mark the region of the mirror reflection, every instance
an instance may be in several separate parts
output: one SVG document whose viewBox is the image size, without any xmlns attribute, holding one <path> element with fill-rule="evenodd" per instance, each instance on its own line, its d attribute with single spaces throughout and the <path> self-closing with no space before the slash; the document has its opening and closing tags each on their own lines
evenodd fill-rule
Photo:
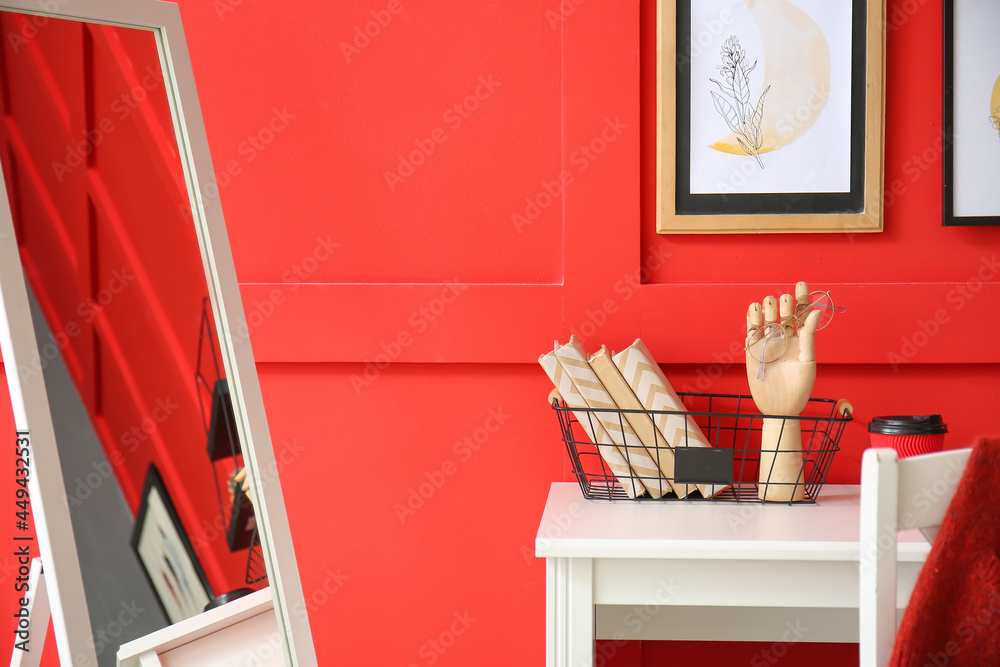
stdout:
<svg viewBox="0 0 1000 667">
<path fill-rule="evenodd" d="M 252 504 L 244 492 L 241 455 L 197 235 L 194 228 L 154 34 L 145 31 L 0 12 L 0 29 L 6 37 L 0 55 L 0 91 L 4 121 L 0 126 L 0 153 L 22 262 L 31 297 L 40 357 L 20 374 L 42 374 L 48 393 L 99 664 L 114 665 L 117 648 L 123 643 L 202 611 L 213 598 L 239 589 L 264 587 Z"/>
</svg>

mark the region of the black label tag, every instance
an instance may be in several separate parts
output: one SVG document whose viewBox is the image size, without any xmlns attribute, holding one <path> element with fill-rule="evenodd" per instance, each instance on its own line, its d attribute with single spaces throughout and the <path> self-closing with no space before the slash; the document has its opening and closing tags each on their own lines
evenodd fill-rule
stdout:
<svg viewBox="0 0 1000 667">
<path fill-rule="evenodd" d="M 674 482 L 680 484 L 700 484 L 729 485 L 733 483 L 734 456 L 734 450 L 730 448 L 678 447 L 674 449 L 675 457 Z"/>
</svg>

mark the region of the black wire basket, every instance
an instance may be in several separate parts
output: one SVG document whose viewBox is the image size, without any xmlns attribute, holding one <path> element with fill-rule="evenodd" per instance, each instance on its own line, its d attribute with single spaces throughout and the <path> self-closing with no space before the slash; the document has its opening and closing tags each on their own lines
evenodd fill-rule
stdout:
<svg viewBox="0 0 1000 667">
<path fill-rule="evenodd" d="M 777 496 L 783 504 L 814 503 L 824 484 L 846 424 L 852 420 L 850 403 L 828 399 L 810 399 L 802 415 L 795 417 L 761 415 L 749 395 L 679 393 L 686 410 L 671 412 L 610 409 L 571 409 L 557 396 L 552 398 L 572 466 L 585 498 L 597 500 L 673 500 L 764 503 Z M 591 433 L 597 430 L 601 421 L 620 426 L 623 432 L 629 431 L 629 415 L 644 414 L 654 421 L 664 414 L 683 416 L 698 425 L 711 447 L 704 447 L 687 427 L 680 441 L 671 446 L 653 429 L 655 443 L 639 443 L 637 438 L 629 445 L 616 445 L 617 452 L 629 463 L 629 473 L 613 472 L 579 420 L 584 418 Z M 777 459 L 797 455 L 797 450 L 760 449 L 765 420 L 771 420 L 769 428 L 781 435 L 794 432 L 794 424 L 800 427 L 802 467 L 796 476 L 780 479 L 773 473 Z M 649 477 L 639 478 L 632 470 L 632 464 L 639 455 L 649 455 L 655 462 L 672 461 L 673 477 L 662 474 L 651 484 Z M 631 498 L 623 484 L 652 491 Z M 689 490 L 687 494 L 678 494 L 674 488 Z M 762 460 L 765 474 L 761 476 Z"/>
<path fill-rule="evenodd" d="M 253 590 L 258 590 L 268 585 L 268 578 L 266 566 L 263 555 L 259 533 L 255 527 L 252 537 L 249 554 L 245 581 Z"/>
</svg>

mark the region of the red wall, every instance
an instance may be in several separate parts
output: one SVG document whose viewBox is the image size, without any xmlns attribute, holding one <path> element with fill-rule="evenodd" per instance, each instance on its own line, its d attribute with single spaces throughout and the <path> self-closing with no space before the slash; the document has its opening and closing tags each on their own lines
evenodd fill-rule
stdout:
<svg viewBox="0 0 1000 667">
<path fill-rule="evenodd" d="M 848 311 L 819 339 L 817 396 L 852 399 L 858 423 L 848 429 L 832 471 L 833 482 L 857 482 L 866 421 L 875 414 L 942 412 L 951 428 L 950 446 L 966 445 L 976 433 L 998 432 L 996 379 L 1000 354 L 987 330 L 997 322 L 998 284 L 989 262 L 1000 247 L 994 230 L 941 228 L 941 1 L 889 0 L 885 179 L 890 191 L 881 235 L 657 237 L 654 228 L 654 0 L 573 2 L 526 3 L 370 1 L 272 3 L 180 1 L 275 446 L 287 452 L 281 474 L 320 664 L 412 665 L 542 665 L 544 661 L 544 564 L 531 557 L 535 532 L 550 481 L 569 479 L 555 419 L 543 403 L 550 386 L 534 360 L 558 338 L 594 329 L 584 343 L 620 348 L 641 334 L 677 385 L 741 392 L 745 373 L 728 352 L 741 337 L 746 304 L 802 279 L 831 290 Z M 617 648 L 615 665 L 637 667 L 684 655 L 711 664 L 751 660 L 767 645 L 645 644 Z M 800 646 L 796 662 L 839 666 L 854 662 L 855 647 Z M 580 161 L 577 149 L 597 136 L 610 118 L 626 126 L 598 159 Z M 565 172 L 567 186 L 528 226 L 512 220 Z M 446 642 L 455 613 L 476 619 L 442 654 L 432 642 Z M 412 515 L 400 510 L 421 484 L 439 483 Z M 943 309 L 950 320 L 925 342 L 920 326 Z M 421 165 L 399 172 L 399 159 L 425 146 Z M 504 418 L 495 434 L 484 430 L 492 412 Z M 453 110 L 479 88 L 466 113 Z M 357 35 L 380 18 L 369 39 Z"/>
</svg>

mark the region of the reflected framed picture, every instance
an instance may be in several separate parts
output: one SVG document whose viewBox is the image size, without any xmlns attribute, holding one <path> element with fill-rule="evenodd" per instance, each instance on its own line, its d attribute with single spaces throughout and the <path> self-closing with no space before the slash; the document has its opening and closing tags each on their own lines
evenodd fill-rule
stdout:
<svg viewBox="0 0 1000 667">
<path fill-rule="evenodd" d="M 150 465 L 147 474 L 141 504 L 132 538 L 132 546 L 137 555 L 170 623 L 175 623 L 200 613 L 214 596 L 156 466 Z"/>
<path fill-rule="evenodd" d="M 995 28 L 1000 24 L 1000 4 L 995 0 L 944 0 L 944 77 L 944 226 L 1000 225 L 1000 136 L 1000 52 L 996 48 Z"/>
<path fill-rule="evenodd" d="M 884 0 L 658 0 L 657 232 L 666 233 L 875 232 L 882 231 L 884 92 Z"/>
</svg>

